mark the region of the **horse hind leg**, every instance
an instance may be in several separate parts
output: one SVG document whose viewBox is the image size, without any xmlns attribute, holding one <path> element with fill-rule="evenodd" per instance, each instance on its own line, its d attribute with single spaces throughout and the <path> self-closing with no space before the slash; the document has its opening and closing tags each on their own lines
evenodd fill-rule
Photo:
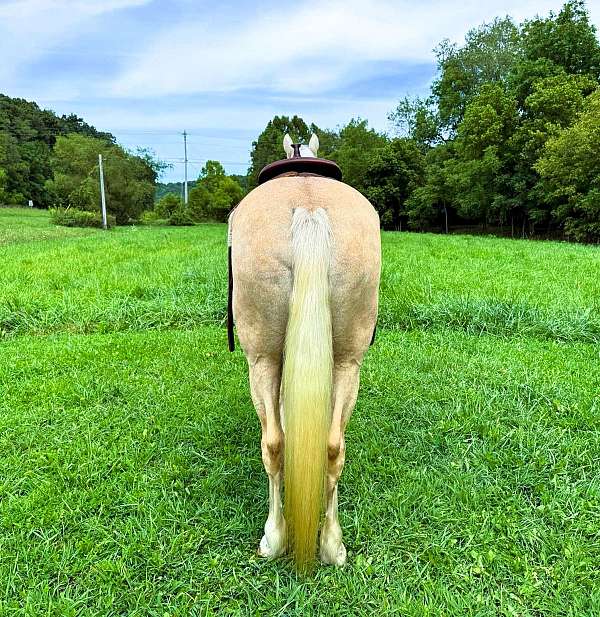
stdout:
<svg viewBox="0 0 600 617">
<path fill-rule="evenodd" d="M 320 538 L 320 558 L 323 563 L 341 566 L 346 562 L 346 549 L 343 543 L 341 527 L 338 518 L 338 509 L 337 486 L 345 462 L 345 444 L 344 433 L 348 421 L 356 402 L 359 384 L 359 372 L 360 366 L 358 362 L 336 362 L 334 366 L 333 385 L 333 406 L 332 417 L 328 439 L 328 464 L 326 488 L 326 512 Z"/>
<path fill-rule="evenodd" d="M 269 511 L 263 534 L 258 550 L 259 555 L 268 558 L 276 558 L 285 552 L 287 543 L 286 530 L 286 525 L 282 510 L 281 493 L 281 486 L 283 466 L 283 433 L 280 420 L 279 397 L 281 377 L 281 360 L 267 357 L 258 357 L 254 362 L 250 363 L 249 375 L 252 398 L 260 421 L 262 430 L 261 447 L 263 464 L 269 480 Z"/>
</svg>

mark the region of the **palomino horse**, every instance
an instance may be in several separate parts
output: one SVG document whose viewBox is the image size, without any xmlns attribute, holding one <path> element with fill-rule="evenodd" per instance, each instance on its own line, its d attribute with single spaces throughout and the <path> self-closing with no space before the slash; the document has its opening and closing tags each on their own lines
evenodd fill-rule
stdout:
<svg viewBox="0 0 600 617">
<path fill-rule="evenodd" d="M 371 204 L 357 191 L 340 181 L 312 174 L 284 174 L 258 186 L 242 200 L 229 219 L 233 278 L 233 313 L 239 340 L 248 361 L 251 396 L 262 426 L 262 458 L 269 481 L 269 512 L 258 551 L 261 556 L 272 558 L 282 555 L 289 547 L 300 570 L 308 570 L 314 562 L 319 525 L 324 505 L 325 515 L 320 537 L 320 558 L 326 564 L 344 565 L 346 554 L 338 517 L 337 485 L 345 460 L 344 431 L 357 399 L 360 365 L 373 337 L 376 322 L 381 259 L 379 218 Z M 295 154 L 316 156 L 318 141 L 313 134 L 308 149 L 295 147 Z M 287 135 L 283 144 L 289 159 L 292 154 L 292 142 Z M 285 509 L 281 504 L 282 474 L 285 491 Z"/>
</svg>

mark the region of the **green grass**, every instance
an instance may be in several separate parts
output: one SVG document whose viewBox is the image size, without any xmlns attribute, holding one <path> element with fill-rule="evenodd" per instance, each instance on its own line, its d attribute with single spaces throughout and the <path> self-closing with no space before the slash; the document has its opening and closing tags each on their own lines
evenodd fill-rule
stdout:
<svg viewBox="0 0 600 617">
<path fill-rule="evenodd" d="M 189 229 L 133 228 L 69 235 L 48 226 L 44 213 L 0 211 L 0 292 L 4 337 L 0 347 L 0 615 L 374 615 L 596 615 L 600 613 L 600 350 L 597 342 L 600 251 L 595 247 L 476 238 L 384 233 L 385 268 L 378 339 L 366 358 L 358 404 L 347 433 L 347 462 L 340 487 L 340 516 L 350 557 L 345 569 L 318 568 L 313 579 L 299 579 L 285 559 L 266 563 L 254 554 L 266 516 L 267 485 L 260 457 L 260 432 L 248 391 L 245 361 L 240 351 L 229 355 L 222 321 L 225 307 L 225 232 L 223 226 L 201 226 Z"/>
<path fill-rule="evenodd" d="M 49 227 L 43 213 L 26 211 L 20 217 L 0 211 L 0 261 L 4 266 L 0 274 L 0 336 L 28 334 L 112 332 L 126 330 L 188 328 L 203 324 L 222 324 L 226 313 L 225 225 L 204 225 L 191 228 L 147 227 L 119 228 L 109 232 Z M 517 334 L 556 340 L 600 342 L 600 252 L 597 247 L 558 243 L 522 241 L 463 236 L 442 237 L 429 234 L 384 234 L 384 262 L 380 327 L 402 330 L 452 328 L 476 334 L 487 332 L 511 337 Z M 14 230 L 21 220 L 22 237 Z M 2 215 L 13 223 L 2 224 Z"/>
<path fill-rule="evenodd" d="M 48 224 L 48 213 L 28 208 L 0 208 L 0 247 L 7 245 L 19 243 L 25 243 L 36 240 L 64 239 L 84 236 L 97 233 L 97 230 L 71 228 L 52 226 Z"/>
</svg>

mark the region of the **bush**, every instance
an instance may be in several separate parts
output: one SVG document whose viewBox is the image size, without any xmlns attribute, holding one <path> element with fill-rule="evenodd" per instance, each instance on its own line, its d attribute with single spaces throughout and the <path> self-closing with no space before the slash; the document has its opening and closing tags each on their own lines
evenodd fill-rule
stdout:
<svg viewBox="0 0 600 617">
<path fill-rule="evenodd" d="M 93 212 L 85 211 L 74 208 L 57 208 L 50 210 L 50 221 L 56 225 L 60 225 L 70 227 L 91 227 L 102 228 L 102 215 L 98 212 Z M 107 215 L 107 222 L 109 228 L 116 224 L 116 219 L 114 215 Z"/>
<path fill-rule="evenodd" d="M 141 224 L 146 225 L 157 225 L 164 224 L 166 217 L 161 216 L 154 210 L 148 210 L 143 213 L 140 220 Z"/>
<path fill-rule="evenodd" d="M 211 220 L 221 222 L 227 221 L 228 215 L 232 208 L 240 202 L 244 194 L 243 189 L 235 179 L 226 175 L 222 165 L 216 161 L 207 161 L 194 188 L 190 191 L 189 200 L 189 206 L 190 214 L 195 221 L 204 221 Z"/>
<path fill-rule="evenodd" d="M 168 219 L 177 209 L 181 207 L 182 202 L 179 196 L 172 193 L 168 193 L 161 198 L 154 206 L 154 210 L 158 218 L 163 218 Z"/>
<path fill-rule="evenodd" d="M 187 209 L 180 205 L 171 215 L 168 220 L 169 225 L 180 226 L 190 226 L 194 225 L 194 221 L 190 213 Z"/>
</svg>

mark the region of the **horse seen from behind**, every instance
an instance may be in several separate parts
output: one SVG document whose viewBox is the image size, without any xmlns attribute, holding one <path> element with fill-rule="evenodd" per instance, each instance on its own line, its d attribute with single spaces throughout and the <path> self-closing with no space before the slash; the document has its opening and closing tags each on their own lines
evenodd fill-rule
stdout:
<svg viewBox="0 0 600 617">
<path fill-rule="evenodd" d="M 300 572 L 312 569 L 317 549 L 317 538 L 320 527 L 319 556 L 323 563 L 341 565 L 347 560 L 338 517 L 337 485 L 345 461 L 345 429 L 357 398 L 361 362 L 373 338 L 376 322 L 381 261 L 379 217 L 368 200 L 329 172 L 335 164 L 316 157 L 319 139 L 313 134 L 308 146 L 293 144 L 287 134 L 283 141 L 288 160 L 271 164 L 267 179 L 247 195 L 229 217 L 232 287 L 232 310 L 239 341 L 248 361 L 251 395 L 262 427 L 262 458 L 269 482 L 269 510 L 258 554 L 271 559 L 290 551 Z M 282 483 L 285 505 L 282 509 Z"/>
</svg>

